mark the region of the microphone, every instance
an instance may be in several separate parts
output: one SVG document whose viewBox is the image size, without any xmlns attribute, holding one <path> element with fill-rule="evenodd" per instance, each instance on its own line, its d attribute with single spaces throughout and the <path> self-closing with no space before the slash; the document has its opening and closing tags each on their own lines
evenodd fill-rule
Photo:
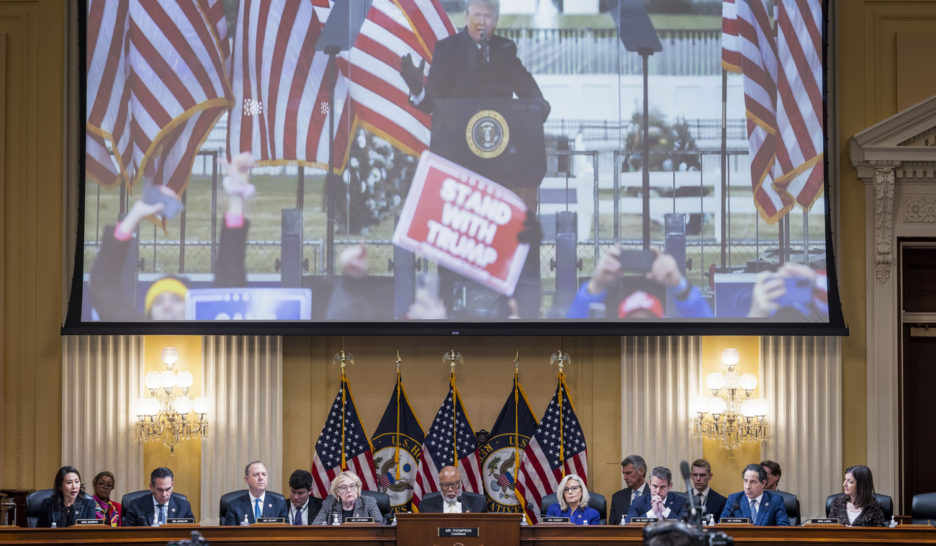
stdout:
<svg viewBox="0 0 936 546">
<path fill-rule="evenodd" d="M 481 31 L 480 34 L 482 54 L 486 64 L 490 62 L 490 44 L 488 35 L 485 31 Z"/>
<path fill-rule="evenodd" d="M 698 501 L 695 497 L 694 490 L 691 483 L 690 476 L 690 470 L 689 463 L 685 460 L 680 463 L 680 468 L 681 474 L 686 484 L 687 489 L 687 494 L 689 498 L 690 509 L 688 517 L 688 524 L 701 530 L 702 524 L 702 515 L 701 506 L 696 507 Z"/>
<path fill-rule="evenodd" d="M 736 511 L 740 512 L 740 506 L 738 502 L 735 502 L 732 507 L 731 510 L 732 514 L 733 513 Z"/>
</svg>

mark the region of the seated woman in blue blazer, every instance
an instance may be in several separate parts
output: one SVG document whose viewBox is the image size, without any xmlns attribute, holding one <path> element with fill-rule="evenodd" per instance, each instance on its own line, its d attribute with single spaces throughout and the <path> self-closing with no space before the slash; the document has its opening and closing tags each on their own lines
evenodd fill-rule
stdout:
<svg viewBox="0 0 936 546">
<path fill-rule="evenodd" d="M 64 466 L 56 473 L 52 495 L 44 500 L 40 506 L 37 527 L 51 527 L 55 524 L 58 528 L 73 526 L 77 519 L 96 519 L 94 502 L 84 497 L 84 489 L 78 470 L 71 466 Z"/>
<path fill-rule="evenodd" d="M 546 516 L 568 517 L 571 523 L 578 525 L 600 525 L 600 516 L 598 511 L 588 506 L 589 494 L 585 483 L 578 475 L 568 474 L 560 482 L 557 491 L 557 497 L 558 503 L 550 505 L 547 510 Z"/>
</svg>

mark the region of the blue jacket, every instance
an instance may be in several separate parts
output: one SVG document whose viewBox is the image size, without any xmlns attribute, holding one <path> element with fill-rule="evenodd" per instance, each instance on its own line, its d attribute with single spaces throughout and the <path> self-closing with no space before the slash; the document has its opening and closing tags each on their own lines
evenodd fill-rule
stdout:
<svg viewBox="0 0 936 546">
<path fill-rule="evenodd" d="M 600 525 L 600 516 L 596 509 L 586 506 L 579 506 L 573 513 L 568 507 L 564 510 L 561 510 L 559 504 L 551 504 L 547 509 L 546 516 L 555 517 L 568 517 L 571 523 L 577 525 Z"/>
<path fill-rule="evenodd" d="M 785 510 L 782 496 L 765 489 L 759 508 L 756 519 L 752 519 L 752 523 L 757 526 L 789 526 L 790 522 Z M 743 491 L 729 495 L 719 520 L 726 518 L 751 518 L 750 501 Z"/>
<path fill-rule="evenodd" d="M 251 524 L 255 523 L 254 513 L 254 509 L 248 492 L 245 492 L 231 501 L 228 508 L 221 525 L 235 526 L 240 524 L 246 516 L 248 522 Z M 281 495 L 267 491 L 264 497 L 264 504 L 262 508 L 261 517 L 288 517 L 288 507 L 286 501 Z"/>
<path fill-rule="evenodd" d="M 688 512 L 688 501 L 685 497 L 675 494 L 668 494 L 664 502 L 664 507 L 669 508 L 670 512 L 667 519 L 683 519 Z M 628 510 L 626 521 L 630 522 L 633 517 L 646 517 L 651 508 L 651 501 L 652 495 L 648 487 L 648 491 L 643 495 L 635 499 Z"/>
<path fill-rule="evenodd" d="M 138 498 L 124 507 L 124 514 L 121 522 L 123 526 L 152 526 L 155 511 L 154 498 L 152 494 Z M 176 494 L 172 494 L 167 505 L 166 518 L 194 518 L 190 503 Z"/>
</svg>

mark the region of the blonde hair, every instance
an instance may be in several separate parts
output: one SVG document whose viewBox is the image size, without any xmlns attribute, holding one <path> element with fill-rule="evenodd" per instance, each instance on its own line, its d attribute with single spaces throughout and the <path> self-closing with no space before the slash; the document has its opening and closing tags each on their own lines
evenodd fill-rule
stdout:
<svg viewBox="0 0 936 546">
<path fill-rule="evenodd" d="M 343 471 L 335 476 L 331 483 L 329 491 L 337 500 L 341 500 L 338 491 L 338 487 L 342 481 L 348 480 L 352 481 L 356 489 L 357 496 L 361 496 L 362 484 L 361 479 L 352 471 Z"/>
<path fill-rule="evenodd" d="M 587 506 L 590 497 L 587 488 L 583 479 L 575 474 L 567 474 L 560 482 L 557 489 L 557 499 L 561 510 L 565 510 L 568 509 L 568 505 L 565 500 L 564 493 L 566 485 L 569 480 L 573 480 L 577 481 L 582 491 L 582 496 L 579 505 L 582 506 Z"/>
</svg>

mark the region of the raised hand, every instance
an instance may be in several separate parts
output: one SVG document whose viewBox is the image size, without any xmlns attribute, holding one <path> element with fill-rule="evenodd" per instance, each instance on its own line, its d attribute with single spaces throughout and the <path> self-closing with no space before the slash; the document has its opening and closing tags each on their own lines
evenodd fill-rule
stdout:
<svg viewBox="0 0 936 546">
<path fill-rule="evenodd" d="M 423 78 L 426 62 L 422 58 L 418 68 L 414 62 L 411 54 L 408 53 L 401 58 L 400 73 L 404 81 L 408 86 L 412 95 L 419 95 L 423 89 Z"/>
</svg>

